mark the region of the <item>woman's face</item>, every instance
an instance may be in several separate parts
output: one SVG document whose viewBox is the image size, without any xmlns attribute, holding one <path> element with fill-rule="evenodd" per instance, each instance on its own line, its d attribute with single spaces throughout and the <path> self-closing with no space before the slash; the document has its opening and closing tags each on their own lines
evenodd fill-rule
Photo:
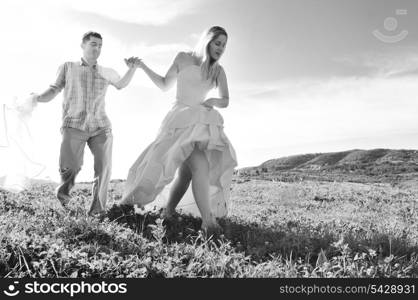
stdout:
<svg viewBox="0 0 418 300">
<path fill-rule="evenodd" d="M 210 55 L 212 59 L 217 60 L 215 61 L 219 60 L 225 50 L 226 45 L 227 41 L 227 36 L 223 35 L 219 35 L 218 37 L 213 40 L 209 43 L 209 55 Z"/>
</svg>

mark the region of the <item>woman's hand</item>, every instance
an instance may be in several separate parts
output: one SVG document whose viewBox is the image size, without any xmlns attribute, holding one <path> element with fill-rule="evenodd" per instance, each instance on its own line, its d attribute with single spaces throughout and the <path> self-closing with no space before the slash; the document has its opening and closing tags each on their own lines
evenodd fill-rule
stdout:
<svg viewBox="0 0 418 300">
<path fill-rule="evenodd" d="M 135 66 L 135 67 L 143 69 L 144 65 L 143 61 L 137 57 L 134 57 L 133 62 Z"/>
<path fill-rule="evenodd" d="M 215 107 L 220 108 L 224 108 L 228 106 L 229 102 L 229 98 L 224 97 L 222 98 L 210 98 L 204 101 L 201 105 L 202 105 L 207 108 L 213 109 Z"/>
<path fill-rule="evenodd" d="M 203 106 L 209 109 L 213 109 L 214 103 L 212 98 L 206 100 L 202 103 L 202 107 Z"/>
<path fill-rule="evenodd" d="M 135 64 L 137 68 L 139 68 L 143 69 L 144 65 L 143 61 L 141 60 L 143 59 L 138 59 L 138 57 L 135 61 Z"/>
</svg>

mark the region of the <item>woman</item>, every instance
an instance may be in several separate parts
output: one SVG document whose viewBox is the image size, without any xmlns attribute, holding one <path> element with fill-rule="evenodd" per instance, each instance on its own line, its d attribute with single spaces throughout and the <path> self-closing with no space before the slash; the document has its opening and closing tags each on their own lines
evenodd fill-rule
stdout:
<svg viewBox="0 0 418 300">
<path fill-rule="evenodd" d="M 224 70 L 219 64 L 219 60 L 225 49 L 228 37 L 226 32 L 222 27 L 214 26 L 205 32 L 194 51 L 189 53 L 182 52 L 178 53 L 169 69 L 164 77 L 158 75 L 140 60 L 135 62 L 161 90 L 167 91 L 177 81 L 177 94 L 174 106 L 164 119 L 156 139 L 139 157 L 130 169 L 127 180 L 121 204 L 144 206 L 153 201 L 166 185 L 172 181 L 177 171 L 177 176 L 172 186 L 167 204 L 164 211 L 164 218 L 170 218 L 175 213 L 175 209 L 191 183 L 194 197 L 202 218 L 202 230 L 219 232 L 220 228 L 215 218 L 226 216 L 229 206 L 229 191 L 234 167 L 237 165 L 235 151 L 223 131 L 223 118 L 214 107 L 223 108 L 227 107 L 229 103 L 229 95 L 227 81 Z M 208 92 L 216 86 L 219 91 L 219 98 L 212 98 L 206 99 Z"/>
</svg>

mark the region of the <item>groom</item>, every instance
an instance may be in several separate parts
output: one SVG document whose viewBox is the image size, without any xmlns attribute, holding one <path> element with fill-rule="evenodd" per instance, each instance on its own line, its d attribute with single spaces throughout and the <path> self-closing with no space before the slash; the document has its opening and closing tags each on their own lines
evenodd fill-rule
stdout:
<svg viewBox="0 0 418 300">
<path fill-rule="evenodd" d="M 49 102 L 64 89 L 62 124 L 61 130 L 62 138 L 59 161 L 59 167 L 61 182 L 56 191 L 56 195 L 61 204 L 66 207 L 71 198 L 69 194 L 75 183 L 75 177 L 81 169 L 83 162 L 84 148 L 87 143 L 94 157 L 94 181 L 92 190 L 93 198 L 88 215 L 102 216 L 106 210 L 107 193 L 111 175 L 112 151 L 112 143 L 113 139 L 110 122 L 105 112 L 105 96 L 108 85 L 113 85 L 116 89 L 121 89 L 127 86 L 135 73 L 137 66 L 134 58 L 125 59 L 128 69 L 125 75 L 121 78 L 115 70 L 98 65 L 97 60 L 100 55 L 103 41 L 102 36 L 96 32 L 88 32 L 83 35 L 81 47 L 83 52 L 83 56 L 80 61 L 63 63 L 59 68 L 56 81 L 44 92 L 34 97 L 34 102 Z"/>
</svg>

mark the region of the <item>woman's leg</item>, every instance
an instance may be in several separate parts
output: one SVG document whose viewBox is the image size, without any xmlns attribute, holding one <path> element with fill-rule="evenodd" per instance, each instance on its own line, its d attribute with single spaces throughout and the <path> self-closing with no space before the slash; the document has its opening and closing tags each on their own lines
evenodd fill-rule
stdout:
<svg viewBox="0 0 418 300">
<path fill-rule="evenodd" d="M 186 163 L 183 163 L 179 169 L 178 175 L 174 182 L 170 192 L 169 198 L 165 209 L 164 210 L 164 216 L 169 217 L 173 215 L 176 207 L 187 190 L 189 186 L 192 179 L 192 174 L 189 168 Z"/>
<path fill-rule="evenodd" d="M 192 176 L 192 188 L 193 194 L 202 217 L 202 228 L 206 230 L 216 228 L 220 228 L 214 216 L 211 211 L 210 205 L 209 188 L 209 163 L 204 152 L 195 147 L 190 157 L 186 161 L 190 169 Z"/>
</svg>

